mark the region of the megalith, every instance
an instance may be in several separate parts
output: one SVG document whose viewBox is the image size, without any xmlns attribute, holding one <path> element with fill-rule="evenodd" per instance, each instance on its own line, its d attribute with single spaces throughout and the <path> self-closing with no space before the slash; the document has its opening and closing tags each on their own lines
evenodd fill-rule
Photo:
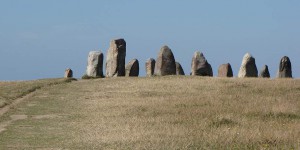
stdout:
<svg viewBox="0 0 300 150">
<path fill-rule="evenodd" d="M 264 65 L 260 72 L 259 77 L 262 78 L 270 78 L 270 75 L 269 70 L 267 65 Z"/>
<path fill-rule="evenodd" d="M 290 57 L 284 56 L 281 60 L 279 65 L 279 69 L 278 74 L 277 73 L 278 78 L 292 78 L 292 67 L 291 62 L 289 58 Z"/>
<path fill-rule="evenodd" d="M 163 46 L 160 50 L 160 51 L 157 58 L 155 66 L 155 73 L 153 73 L 157 76 L 174 75 L 176 75 L 176 65 L 174 56 L 171 50 L 168 46 Z"/>
<path fill-rule="evenodd" d="M 178 62 L 176 62 L 176 75 L 185 75 L 184 71 L 180 63 Z"/>
<path fill-rule="evenodd" d="M 233 77 L 233 73 L 231 65 L 228 63 L 227 64 L 223 64 L 219 66 L 218 71 L 218 77 Z"/>
<path fill-rule="evenodd" d="M 239 78 L 252 77 L 258 77 L 258 72 L 255 61 L 255 58 L 253 57 L 248 53 L 244 55 L 243 59 L 238 75 Z"/>
<path fill-rule="evenodd" d="M 73 77 L 73 73 L 72 69 L 68 68 L 65 70 L 64 78 L 72 78 Z"/>
<path fill-rule="evenodd" d="M 196 76 L 213 76 L 213 73 L 211 65 L 208 63 L 202 52 L 196 51 L 194 54 L 193 59 L 192 57 L 191 71 L 191 75 Z"/>
<path fill-rule="evenodd" d="M 86 73 L 87 76 L 92 77 L 103 77 L 103 53 L 100 51 L 91 51 L 90 53 L 89 51 L 88 59 L 88 63 Z"/>
<path fill-rule="evenodd" d="M 139 74 L 139 61 L 136 59 L 131 60 L 128 64 L 127 64 L 125 68 L 126 72 L 126 76 L 129 77 L 136 76 L 136 78 Z"/>
<path fill-rule="evenodd" d="M 155 63 L 157 62 L 152 58 L 150 58 L 146 61 L 145 66 L 146 72 L 146 76 L 148 76 L 149 77 L 154 75 Z"/>
<path fill-rule="evenodd" d="M 125 76 L 125 66 L 126 48 L 126 43 L 124 39 L 115 39 L 110 42 L 110 46 L 107 52 L 106 67 L 106 77 L 110 77 Z"/>
</svg>

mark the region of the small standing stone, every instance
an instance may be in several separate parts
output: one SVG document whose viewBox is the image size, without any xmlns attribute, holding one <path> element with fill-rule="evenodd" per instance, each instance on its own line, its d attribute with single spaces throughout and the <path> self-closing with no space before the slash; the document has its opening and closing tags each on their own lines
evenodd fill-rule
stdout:
<svg viewBox="0 0 300 150">
<path fill-rule="evenodd" d="M 157 76 L 174 75 L 176 75 L 176 65 L 174 56 L 171 50 L 168 46 L 163 46 L 160 51 L 157 58 L 155 66 L 155 73 L 153 73 Z"/>
<path fill-rule="evenodd" d="M 100 51 L 91 51 L 89 54 L 88 59 L 88 63 L 87 68 L 86 75 L 90 77 L 103 77 L 103 53 Z"/>
<path fill-rule="evenodd" d="M 152 58 L 151 58 L 147 60 L 145 64 L 146 71 L 146 75 L 149 77 L 153 76 L 154 75 L 155 63 L 156 63 L 154 59 Z"/>
<path fill-rule="evenodd" d="M 110 77 L 125 76 L 125 66 L 126 48 L 126 43 L 124 39 L 115 39 L 117 40 L 112 40 L 110 43 L 110 48 L 109 48 L 107 53 L 106 68 L 106 77 Z"/>
<path fill-rule="evenodd" d="M 238 75 L 239 78 L 252 77 L 258 77 L 258 72 L 255 61 L 255 58 L 253 57 L 248 53 L 243 57 L 243 59 Z"/>
<path fill-rule="evenodd" d="M 73 76 L 73 71 L 69 68 L 68 67 L 65 71 L 64 79 L 65 78 L 72 78 Z"/>
<path fill-rule="evenodd" d="M 194 54 L 193 58 L 192 59 L 192 63 L 191 68 L 192 66 L 191 75 L 196 76 L 213 76 L 213 73 L 211 65 L 209 64 L 203 54 L 204 53 L 202 53 L 198 51 L 197 50 Z"/>
<path fill-rule="evenodd" d="M 233 77 L 233 73 L 231 65 L 228 63 L 226 64 L 224 64 L 220 65 L 219 69 L 218 70 L 218 77 Z"/>
<path fill-rule="evenodd" d="M 181 65 L 179 62 L 176 62 L 176 75 L 185 75 L 185 74 Z"/>
<path fill-rule="evenodd" d="M 260 74 L 259 77 L 264 78 L 270 78 L 270 75 L 269 70 L 267 65 L 264 65 L 261 71 L 260 70 Z"/>
<path fill-rule="evenodd" d="M 277 74 L 278 78 L 292 78 L 292 67 L 291 62 L 289 58 L 290 57 L 284 56 L 281 60 L 280 62 L 278 74 L 278 76 Z"/>
<path fill-rule="evenodd" d="M 139 74 L 139 61 L 136 59 L 131 60 L 128 64 L 127 64 L 125 68 L 127 69 L 125 69 L 126 71 L 126 75 L 127 77 L 136 76 L 136 78 Z"/>
</svg>

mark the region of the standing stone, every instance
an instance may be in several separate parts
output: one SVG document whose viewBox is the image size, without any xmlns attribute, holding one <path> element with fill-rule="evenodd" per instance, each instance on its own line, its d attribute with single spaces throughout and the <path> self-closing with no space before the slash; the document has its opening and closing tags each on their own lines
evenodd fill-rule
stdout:
<svg viewBox="0 0 300 150">
<path fill-rule="evenodd" d="M 174 56 L 171 50 L 168 46 L 163 46 L 160 51 L 157 58 L 155 68 L 155 73 L 153 73 L 157 76 L 174 75 L 176 75 L 176 65 Z"/>
<path fill-rule="evenodd" d="M 213 73 L 211 65 L 209 64 L 203 54 L 204 53 L 202 53 L 198 51 L 197 50 L 194 54 L 193 58 L 192 59 L 192 63 L 191 68 L 192 66 L 191 75 L 196 76 L 213 76 Z"/>
<path fill-rule="evenodd" d="M 218 70 L 218 77 L 233 77 L 233 73 L 231 65 L 228 63 L 226 64 L 224 64 L 220 65 L 219 69 Z"/>
<path fill-rule="evenodd" d="M 112 40 L 110 43 L 110 48 L 109 48 L 107 53 L 106 68 L 106 76 L 109 77 L 125 76 L 125 66 L 126 48 L 126 43 L 124 39 L 115 39 L 117 40 Z"/>
<path fill-rule="evenodd" d="M 89 54 L 88 59 L 88 63 L 87 67 L 86 74 L 88 77 L 103 77 L 103 53 L 100 51 L 91 51 Z"/>
<path fill-rule="evenodd" d="M 260 70 L 260 74 L 259 77 L 264 78 L 270 78 L 270 75 L 269 70 L 267 65 L 264 65 L 261 71 Z"/>
<path fill-rule="evenodd" d="M 73 71 L 69 68 L 68 67 L 65 71 L 64 79 L 65 78 L 72 78 L 73 76 Z"/>
<path fill-rule="evenodd" d="M 125 69 L 126 71 L 126 75 L 127 77 L 132 76 L 138 76 L 139 74 L 139 61 L 136 59 L 131 60 L 128 64 L 127 64 L 125 68 L 127 69 Z"/>
<path fill-rule="evenodd" d="M 291 63 L 289 57 L 285 56 L 281 59 L 281 61 L 280 62 L 278 74 L 278 76 L 277 74 L 278 78 L 292 78 L 292 68 Z"/>
<path fill-rule="evenodd" d="M 243 57 L 243 59 L 238 75 L 239 78 L 252 77 L 258 77 L 258 72 L 255 61 L 255 58 L 253 57 L 248 53 Z"/>
<path fill-rule="evenodd" d="M 147 60 L 145 64 L 146 71 L 146 75 L 149 77 L 154 75 L 155 63 L 156 63 L 154 59 L 152 58 L 151 58 Z"/>
<path fill-rule="evenodd" d="M 185 74 L 181 65 L 179 62 L 176 62 L 176 75 L 185 75 Z"/>
</svg>

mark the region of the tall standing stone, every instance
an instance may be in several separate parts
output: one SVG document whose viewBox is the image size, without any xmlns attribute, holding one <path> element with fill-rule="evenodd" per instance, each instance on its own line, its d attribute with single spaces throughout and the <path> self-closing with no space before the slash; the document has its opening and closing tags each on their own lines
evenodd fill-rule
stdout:
<svg viewBox="0 0 300 150">
<path fill-rule="evenodd" d="M 269 70 L 267 65 L 264 65 L 260 72 L 259 77 L 264 78 L 270 78 L 270 75 Z"/>
<path fill-rule="evenodd" d="M 106 76 L 108 77 L 125 76 L 125 66 L 126 48 L 126 43 L 124 39 L 115 39 L 117 40 L 112 40 L 110 43 L 110 48 L 109 48 L 107 53 L 106 68 Z"/>
<path fill-rule="evenodd" d="M 258 72 L 255 61 L 255 58 L 253 57 L 248 53 L 243 57 L 243 59 L 238 75 L 239 78 L 250 77 L 258 77 Z"/>
<path fill-rule="evenodd" d="M 90 53 L 89 51 L 88 62 L 87 68 L 86 72 L 86 75 L 90 77 L 103 77 L 103 53 L 100 51 L 91 51 Z"/>
<path fill-rule="evenodd" d="M 156 63 L 154 59 L 152 58 L 151 58 L 147 60 L 145 64 L 146 71 L 146 75 L 149 77 L 154 75 L 155 63 Z"/>
<path fill-rule="evenodd" d="M 126 71 L 126 75 L 127 77 L 132 76 L 138 76 L 139 74 L 139 61 L 136 59 L 131 60 L 128 64 L 127 64 L 125 68 L 127 69 L 125 69 Z"/>
<path fill-rule="evenodd" d="M 292 69 L 291 62 L 289 58 L 290 57 L 284 56 L 281 60 L 280 62 L 278 74 L 278 76 L 277 74 L 278 78 L 292 78 Z"/>
<path fill-rule="evenodd" d="M 185 75 L 184 71 L 180 63 L 178 62 L 176 62 L 176 75 Z"/>
<path fill-rule="evenodd" d="M 228 63 L 226 64 L 224 64 L 220 65 L 219 69 L 218 70 L 218 77 L 233 77 L 233 73 L 231 65 Z"/>
<path fill-rule="evenodd" d="M 196 76 L 213 76 L 213 73 L 211 65 L 209 64 L 203 54 L 204 53 L 202 53 L 198 51 L 197 50 L 194 54 L 193 58 L 192 59 L 191 71 L 191 75 Z"/>
<path fill-rule="evenodd" d="M 65 78 L 72 78 L 73 76 L 73 71 L 69 68 L 68 67 L 65 71 L 64 79 Z"/>
<path fill-rule="evenodd" d="M 174 56 L 171 50 L 168 46 L 163 46 L 160 51 L 157 58 L 155 68 L 155 73 L 153 73 L 157 76 L 174 75 L 176 75 L 176 65 Z"/>
</svg>

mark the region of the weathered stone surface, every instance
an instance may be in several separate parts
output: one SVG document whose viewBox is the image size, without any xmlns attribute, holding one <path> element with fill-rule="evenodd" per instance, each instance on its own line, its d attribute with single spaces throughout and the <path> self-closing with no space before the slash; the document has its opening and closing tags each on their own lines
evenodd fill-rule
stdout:
<svg viewBox="0 0 300 150">
<path fill-rule="evenodd" d="M 192 59 L 191 71 L 191 75 L 196 76 L 194 75 L 199 76 L 213 76 L 213 73 L 211 65 L 209 64 L 203 54 L 204 53 L 202 53 L 198 51 L 197 50 L 194 54 L 193 58 Z"/>
<path fill-rule="evenodd" d="M 291 62 L 289 58 L 290 57 L 284 56 L 281 60 L 280 62 L 278 74 L 277 73 L 278 78 L 292 78 L 292 67 Z"/>
<path fill-rule="evenodd" d="M 243 57 L 243 59 L 238 75 L 239 78 L 250 77 L 258 77 L 258 72 L 255 61 L 255 58 L 253 57 L 248 53 Z"/>
<path fill-rule="evenodd" d="M 228 63 L 226 64 L 224 64 L 220 65 L 219 69 L 218 70 L 218 77 L 233 77 L 233 73 L 231 65 Z"/>
<path fill-rule="evenodd" d="M 136 59 L 131 60 L 128 64 L 127 64 L 125 68 L 127 69 L 125 69 L 126 71 L 126 76 L 138 76 L 139 74 L 139 61 Z"/>
<path fill-rule="evenodd" d="M 146 71 L 146 75 L 149 77 L 154 75 L 155 63 L 157 62 L 152 58 L 151 58 L 147 60 L 145 64 Z"/>
<path fill-rule="evenodd" d="M 270 75 L 269 70 L 267 65 L 264 65 L 260 72 L 259 77 L 264 78 L 270 78 Z"/>
<path fill-rule="evenodd" d="M 176 62 L 176 75 L 185 75 L 184 71 L 180 63 L 178 62 Z"/>
<path fill-rule="evenodd" d="M 64 79 L 65 78 L 72 78 L 73 76 L 73 71 L 69 68 L 68 67 L 65 71 Z"/>
<path fill-rule="evenodd" d="M 106 77 L 110 77 L 125 76 L 125 66 L 126 48 L 126 43 L 124 39 L 115 39 L 117 40 L 112 40 L 110 43 L 110 48 L 108 49 L 106 63 Z"/>
<path fill-rule="evenodd" d="M 153 73 L 157 76 L 174 75 L 176 75 L 176 65 L 174 56 L 171 50 L 168 46 L 163 46 L 160 51 L 157 58 L 155 68 L 155 73 Z"/>
<path fill-rule="evenodd" d="M 92 77 L 103 77 L 103 53 L 100 51 L 91 51 L 89 54 L 88 59 L 88 63 L 86 73 L 87 76 Z"/>
</svg>

